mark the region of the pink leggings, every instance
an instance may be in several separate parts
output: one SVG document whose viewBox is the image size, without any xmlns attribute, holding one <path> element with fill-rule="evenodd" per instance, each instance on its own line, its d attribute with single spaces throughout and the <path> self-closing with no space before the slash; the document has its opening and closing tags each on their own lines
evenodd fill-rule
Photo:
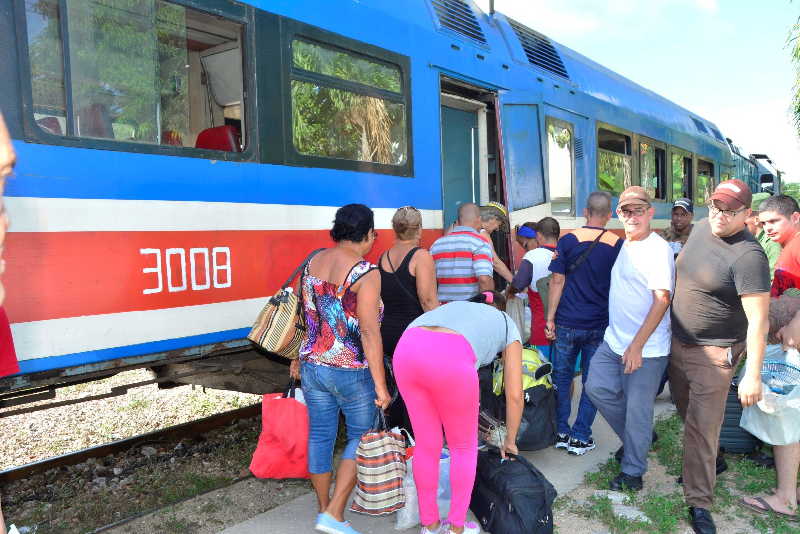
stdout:
<svg viewBox="0 0 800 534">
<path fill-rule="evenodd" d="M 413 459 L 413 472 L 419 500 L 420 521 L 425 526 L 440 520 L 437 499 L 439 463 L 443 443 L 442 426 L 446 437 L 451 456 L 450 479 L 452 499 L 448 519 L 455 527 L 464 525 L 476 474 L 479 390 L 474 351 L 464 337 L 454 334 L 413 328 L 406 331 L 399 341 L 393 356 L 394 370 L 399 390 L 407 406 L 416 441 Z"/>
</svg>

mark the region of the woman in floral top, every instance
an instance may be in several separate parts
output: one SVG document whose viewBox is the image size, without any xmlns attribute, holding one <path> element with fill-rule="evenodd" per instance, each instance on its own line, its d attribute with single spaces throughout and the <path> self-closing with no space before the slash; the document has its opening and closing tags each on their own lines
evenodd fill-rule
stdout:
<svg viewBox="0 0 800 534">
<path fill-rule="evenodd" d="M 306 336 L 301 346 L 299 360 L 293 361 L 290 372 L 296 377 L 302 377 L 302 387 L 309 414 L 309 435 L 308 462 L 311 481 L 318 499 L 320 511 L 315 528 L 319 531 L 336 534 L 358 534 L 343 517 L 345 507 L 356 482 L 355 454 L 360 438 L 374 423 L 377 407 L 385 410 L 390 400 L 384 376 L 382 343 L 380 333 L 380 277 L 376 267 L 362 257 L 371 250 L 376 236 L 373 211 L 361 204 L 350 204 L 338 209 L 330 235 L 337 245 L 317 254 L 307 266 L 302 278 L 302 297 L 307 326 Z M 347 431 L 347 442 L 337 474 L 334 494 L 330 496 L 333 450 L 337 435 L 340 412 L 344 414 Z"/>
</svg>

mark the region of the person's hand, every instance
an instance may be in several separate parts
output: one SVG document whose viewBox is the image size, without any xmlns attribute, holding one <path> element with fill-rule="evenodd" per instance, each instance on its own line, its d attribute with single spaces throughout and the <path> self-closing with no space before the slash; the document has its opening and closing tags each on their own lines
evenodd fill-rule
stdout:
<svg viewBox="0 0 800 534">
<path fill-rule="evenodd" d="M 505 292 L 506 299 L 508 300 L 516 298 L 516 293 L 517 293 L 514 288 L 514 287 L 509 284 Z"/>
<path fill-rule="evenodd" d="M 375 390 L 376 395 L 375 404 L 382 410 L 386 410 L 389 405 L 391 401 L 391 396 L 388 390 L 385 386 L 383 387 L 376 387 Z"/>
<path fill-rule="evenodd" d="M 762 399 L 762 388 L 761 377 L 751 372 L 746 372 L 744 376 L 740 381 L 738 385 L 738 397 L 743 407 L 752 406 Z"/>
<path fill-rule="evenodd" d="M 778 330 L 776 336 L 782 343 L 784 350 L 788 348 L 800 348 L 800 314 L 798 312 L 790 322 Z"/>
<path fill-rule="evenodd" d="M 555 325 L 554 321 L 550 320 L 548 320 L 547 322 L 546 320 L 545 330 L 545 334 L 547 339 L 551 340 L 555 340 L 556 338 L 555 329 Z"/>
<path fill-rule="evenodd" d="M 503 445 L 500 449 L 501 458 L 506 459 L 507 457 L 507 453 L 509 453 L 517 455 L 519 452 L 517 447 L 515 443 L 508 438 L 507 437 Z"/>
<path fill-rule="evenodd" d="M 300 367 L 300 363 L 298 359 L 295 359 L 291 361 L 289 368 L 289 373 L 290 377 L 296 380 L 300 380 L 301 378 Z"/>
<path fill-rule="evenodd" d="M 642 367 L 642 348 L 630 344 L 622 356 L 622 361 L 625 367 L 624 374 L 631 374 Z"/>
</svg>

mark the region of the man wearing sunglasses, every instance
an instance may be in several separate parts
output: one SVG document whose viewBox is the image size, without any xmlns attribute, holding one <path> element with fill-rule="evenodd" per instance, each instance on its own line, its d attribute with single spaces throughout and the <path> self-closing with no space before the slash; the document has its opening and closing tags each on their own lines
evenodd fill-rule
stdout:
<svg viewBox="0 0 800 534">
<path fill-rule="evenodd" d="M 726 400 L 733 374 L 741 357 L 747 353 L 746 370 L 738 385 L 739 398 L 743 406 L 755 404 L 761 397 L 761 368 L 767 335 L 770 282 L 768 261 L 762 248 L 745 227 L 753 196 L 745 182 L 734 179 L 721 182 L 710 197 L 708 219 L 697 223 L 676 263 L 676 283 L 671 315 L 673 333 L 669 371 L 671 389 L 678 411 L 684 422 L 683 486 L 693 528 L 698 534 L 715 534 L 716 528 L 710 512 L 716 478 L 716 459 Z"/>
<path fill-rule="evenodd" d="M 669 244 L 649 227 L 655 212 L 647 191 L 639 186 L 630 186 L 620 196 L 616 212 L 624 227 L 626 238 L 612 269 L 609 296 L 609 323 L 605 331 L 603 341 L 593 356 L 586 388 L 589 397 L 623 443 L 621 473 L 609 484 L 612 490 L 641 490 L 651 442 L 655 399 L 667 364 L 670 351 L 670 317 L 667 313 L 674 284 L 674 254 Z"/>
</svg>

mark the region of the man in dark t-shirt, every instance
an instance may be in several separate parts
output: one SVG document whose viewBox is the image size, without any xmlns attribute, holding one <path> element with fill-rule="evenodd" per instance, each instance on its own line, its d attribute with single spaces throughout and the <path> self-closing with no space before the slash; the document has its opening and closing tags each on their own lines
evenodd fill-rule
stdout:
<svg viewBox="0 0 800 534">
<path fill-rule="evenodd" d="M 611 216 L 611 196 L 604 192 L 593 192 L 589 196 L 584 214 L 588 224 L 559 238 L 549 269 L 553 274 L 550 282 L 545 332 L 551 343 L 551 357 L 557 404 L 557 435 L 556 448 L 566 449 L 569 454 L 582 455 L 595 448 L 591 429 L 597 410 L 583 388 L 577 416 L 571 429 L 568 422 L 571 410 L 570 386 L 573 380 L 577 356 L 581 355 L 582 382 L 584 386 L 588 377 L 591 358 L 602 341 L 608 322 L 608 304 L 611 270 L 624 240 L 604 228 Z"/>
<path fill-rule="evenodd" d="M 770 282 L 768 261 L 762 248 L 744 226 L 750 211 L 751 193 L 746 183 L 734 179 L 719 183 L 710 199 L 709 218 L 696 224 L 676 263 L 676 285 L 672 308 L 672 343 L 669 373 L 672 392 L 678 411 L 684 422 L 684 450 L 683 471 L 684 493 L 695 533 L 712 534 L 717 530 L 710 513 L 716 476 L 716 458 L 726 399 L 733 374 L 739 359 L 746 352 L 748 356 L 746 371 L 738 386 L 740 401 L 745 407 L 756 403 L 761 397 L 761 369 L 767 332 Z"/>
</svg>

